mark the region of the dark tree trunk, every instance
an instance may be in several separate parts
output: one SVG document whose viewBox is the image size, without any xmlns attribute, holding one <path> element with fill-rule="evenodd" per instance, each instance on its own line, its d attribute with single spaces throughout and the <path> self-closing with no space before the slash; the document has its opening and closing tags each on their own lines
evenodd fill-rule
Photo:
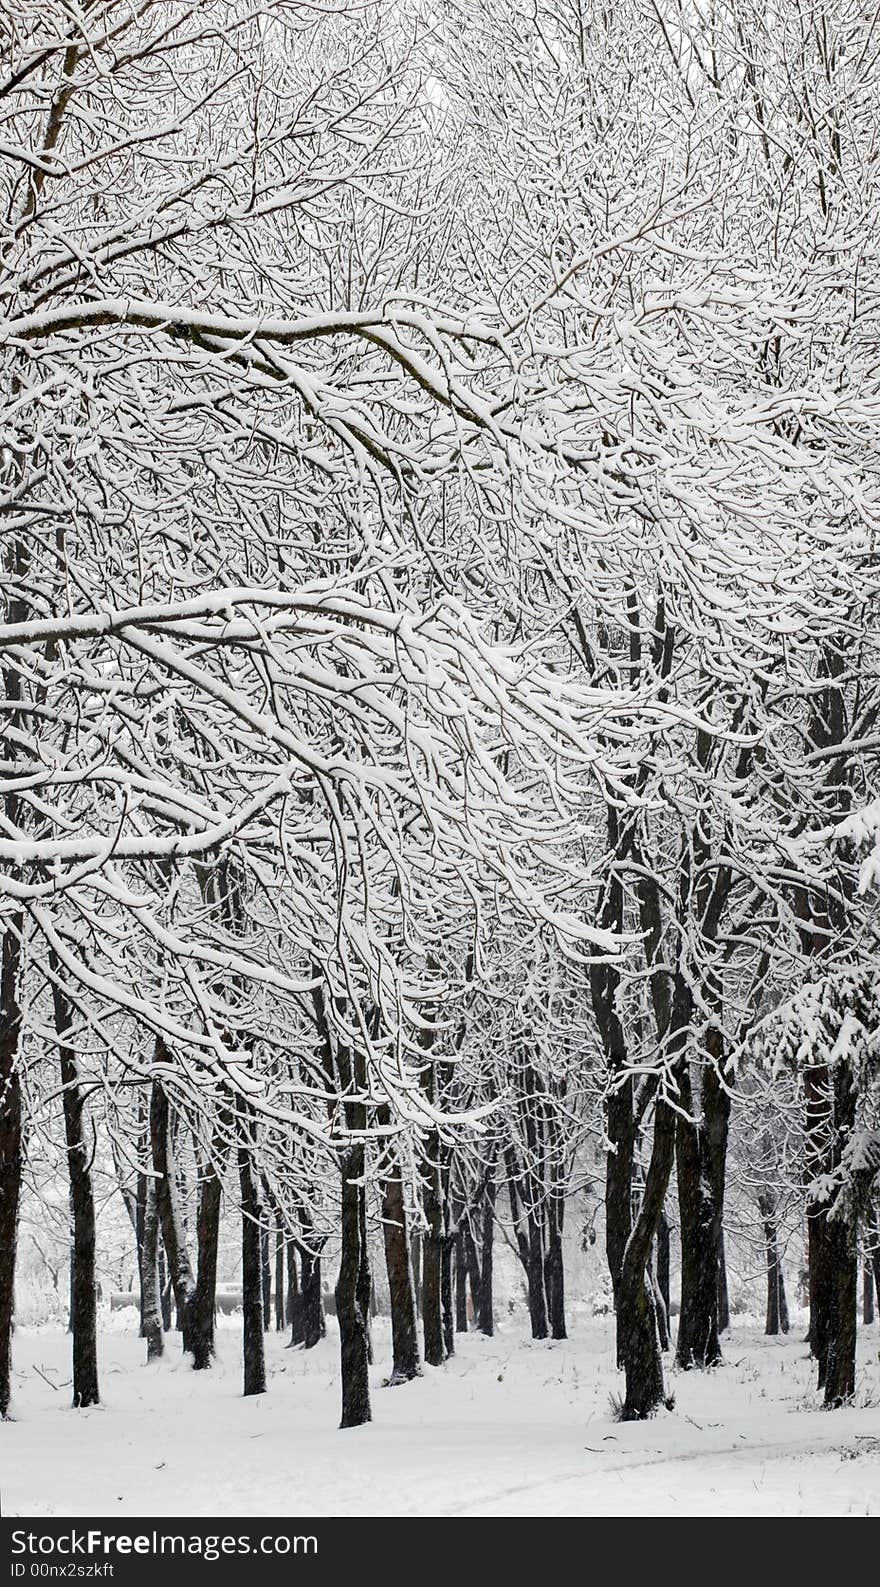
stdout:
<svg viewBox="0 0 880 1587">
<path fill-rule="evenodd" d="M 666 1320 L 667 1348 L 669 1348 L 671 1319 L 670 1298 L 670 1224 L 664 1208 L 659 1218 L 656 1240 L 656 1279 L 659 1298 L 663 1306 Z"/>
<path fill-rule="evenodd" d="M 666 1352 L 671 1347 L 670 1319 L 662 1295 L 653 1262 L 649 1261 L 646 1274 L 647 1280 L 653 1292 L 657 1318 L 657 1325 L 661 1351 Z"/>
<path fill-rule="evenodd" d="M 722 1083 L 724 1056 L 723 1034 L 719 1026 L 711 1026 L 707 1032 L 706 1043 L 709 1061 L 704 1067 L 701 1086 L 705 1167 L 716 1234 L 716 1321 L 719 1334 L 729 1327 L 729 1305 L 723 1221 L 731 1102 L 729 1083 Z M 720 1005 L 720 998 L 716 996 L 716 1005 Z"/>
<path fill-rule="evenodd" d="M 8 923 L 3 934 L 0 964 L 0 1418 L 6 1419 L 11 1399 L 11 1351 L 14 1309 L 14 1288 L 19 1204 L 23 1169 L 23 1117 L 21 1088 L 17 1065 L 21 1014 L 18 1001 L 21 917 Z"/>
<path fill-rule="evenodd" d="M 555 1340 L 564 1340 L 567 1336 L 565 1318 L 564 1269 L 562 1237 L 562 1224 L 564 1204 L 552 1194 L 548 1206 L 548 1241 L 545 1262 L 545 1286 L 551 1337 Z"/>
<path fill-rule="evenodd" d="M 364 1320 L 368 1366 L 373 1363 L 372 1335 L 371 1321 L 373 1313 L 373 1294 L 372 1277 L 369 1261 L 366 1214 L 367 1210 L 367 1196 L 365 1186 L 359 1200 L 360 1233 L 359 1242 L 359 1266 L 357 1284 L 357 1299 L 359 1311 Z"/>
<path fill-rule="evenodd" d="M 363 1179 L 365 1165 L 363 1144 L 356 1142 L 344 1155 L 342 1165 L 341 1255 L 339 1273 L 335 1291 L 342 1364 L 342 1428 L 358 1426 L 370 1421 L 368 1321 L 363 1302 L 362 1287 L 363 1253 L 361 1247 L 365 1219 L 361 1204 L 366 1195 Z"/>
<path fill-rule="evenodd" d="M 528 1300 L 532 1338 L 538 1340 L 548 1337 L 547 1304 L 544 1277 L 544 1259 L 542 1229 L 537 1217 L 533 1215 L 528 1218 L 528 1257 L 527 1268 Z"/>
<path fill-rule="evenodd" d="M 659 1222 L 675 1156 L 676 1113 L 665 1099 L 659 1097 L 655 1106 L 653 1145 L 640 1208 L 625 1254 L 618 1296 L 617 1321 L 618 1351 L 623 1360 L 626 1388 L 620 1419 L 637 1420 L 650 1416 L 663 1403 L 665 1395 L 655 1293 L 647 1272 L 648 1260 Z"/>
<path fill-rule="evenodd" d="M 790 1323 L 782 1262 L 780 1261 L 778 1267 L 780 1330 L 786 1335 L 789 1331 Z"/>
<path fill-rule="evenodd" d="M 862 1308 L 863 1312 L 863 1323 L 868 1326 L 874 1322 L 874 1279 L 873 1268 L 869 1257 L 865 1256 L 863 1264 Z"/>
<path fill-rule="evenodd" d="M 142 1312 L 144 1335 L 147 1341 L 147 1361 L 163 1356 L 164 1349 L 159 1270 L 159 1215 L 155 1179 L 147 1176 L 146 1181 L 143 1234 L 143 1252 L 141 1268 L 142 1298 Z"/>
<path fill-rule="evenodd" d="M 857 1317 L 858 1271 L 856 1231 L 853 1224 L 845 1217 L 836 1217 L 828 1220 L 829 1245 L 834 1276 L 829 1321 L 824 1390 L 824 1402 L 827 1407 L 837 1407 L 851 1399 L 855 1391 L 855 1372 Z"/>
<path fill-rule="evenodd" d="M 766 1335 L 775 1337 L 781 1330 L 780 1297 L 781 1269 L 779 1260 L 777 1224 L 775 1214 L 775 1200 L 770 1194 L 759 1197 L 758 1203 L 762 1218 L 765 1246 L 767 1289 L 767 1300 L 765 1330 Z"/>
<path fill-rule="evenodd" d="M 632 1229 L 633 1166 L 636 1134 L 633 1116 L 633 1081 L 627 1076 L 609 1095 L 606 1102 L 606 1127 L 610 1149 L 606 1156 L 605 1211 L 605 1247 L 614 1303 L 616 1310 L 625 1249 Z M 622 1365 L 622 1357 L 618 1349 L 618 1361 Z"/>
<path fill-rule="evenodd" d="M 618 1349 L 623 1359 L 627 1391 L 621 1413 L 622 1420 L 638 1420 L 651 1416 L 663 1402 L 665 1394 L 655 1292 L 646 1269 L 624 1263 L 619 1289 L 617 1324 Z"/>
<path fill-rule="evenodd" d="M 723 1203 L 729 1100 L 720 1082 L 721 1033 L 710 1031 L 707 1040 L 707 1056 L 702 1072 L 700 1116 L 694 1119 L 694 1104 L 688 1067 L 684 1068 L 682 1084 L 682 1110 L 676 1125 L 676 1155 L 680 1217 L 681 1257 L 681 1306 L 675 1362 L 683 1369 L 713 1366 L 721 1360 L 718 1309 Z"/>
<path fill-rule="evenodd" d="M 286 1325 L 285 1290 L 285 1245 L 283 1227 L 279 1219 L 276 1231 L 275 1258 L 275 1322 L 276 1332 L 283 1332 Z"/>
<path fill-rule="evenodd" d="M 182 1331 L 184 1352 L 192 1349 L 190 1314 L 195 1288 L 195 1282 L 186 1248 L 170 1127 L 170 1111 L 167 1096 L 159 1078 L 154 1078 L 151 1089 L 150 1124 L 153 1166 L 157 1179 L 157 1193 L 160 1223 L 177 1310 L 178 1325 Z M 167 1064 L 169 1055 L 160 1036 L 156 1043 L 156 1060 Z"/>
<path fill-rule="evenodd" d="M 324 1336 L 325 1331 L 322 1286 L 321 1258 L 318 1248 L 323 1246 L 323 1241 L 317 1240 L 311 1225 L 306 1225 L 303 1231 L 303 1242 L 300 1248 L 301 1256 L 301 1296 L 303 1320 L 303 1343 L 306 1350 L 315 1347 Z"/>
<path fill-rule="evenodd" d="M 544 1280 L 544 1257 L 542 1228 L 534 1211 L 528 1211 L 521 1205 L 518 1187 L 521 1177 L 512 1144 L 505 1151 L 508 1195 L 517 1248 L 526 1278 L 531 1334 L 534 1339 L 546 1339 L 548 1332 L 545 1285 Z"/>
<path fill-rule="evenodd" d="M 172 1284 L 167 1272 L 167 1266 L 164 1248 L 160 1237 L 157 1261 L 159 1293 L 162 1326 L 166 1334 L 172 1330 Z M 156 1203 L 159 1234 L 161 1238 L 161 1222 L 158 1211 L 158 1194 L 156 1194 Z"/>
<path fill-rule="evenodd" d="M 494 1337 L 494 1229 L 497 1188 L 494 1176 L 487 1177 L 483 1205 L 479 1305 L 477 1315 L 477 1328 L 487 1337 Z"/>
<path fill-rule="evenodd" d="M 197 1274 L 191 1307 L 190 1336 L 194 1369 L 203 1370 L 209 1368 L 215 1352 L 216 1287 L 222 1191 L 222 1185 L 214 1162 L 207 1162 L 204 1167 L 202 1183 L 199 1188 L 197 1219 Z M 215 1155 L 219 1156 L 222 1146 L 219 1138 L 215 1138 Z"/>
<path fill-rule="evenodd" d="M 443 1328 L 442 1289 L 443 1213 L 438 1134 L 433 1130 L 428 1138 L 423 1169 L 423 1196 L 426 1225 L 422 1238 L 423 1292 L 422 1305 L 425 1362 L 432 1366 L 442 1365 L 446 1357 Z"/>
<path fill-rule="evenodd" d="M 810 1202 L 807 1211 L 809 1307 L 810 1311 L 808 1338 L 811 1352 L 817 1363 L 819 1389 L 824 1387 L 827 1364 L 827 1355 L 833 1282 L 833 1276 L 828 1235 L 827 1208 L 824 1203 Z"/>
<path fill-rule="evenodd" d="M 459 1227 L 455 1240 L 455 1328 L 457 1333 L 466 1333 L 468 1329 L 467 1300 L 468 1271 L 465 1247 L 465 1236 L 463 1227 Z"/>
<path fill-rule="evenodd" d="M 626 1073 L 627 1049 L 618 1000 L 621 978 L 619 966 L 610 958 L 597 958 L 590 970 L 592 1006 L 605 1060 L 605 1100 L 606 1130 L 609 1146 L 606 1158 L 605 1203 L 605 1232 L 606 1254 L 614 1302 L 617 1311 L 624 1256 L 632 1227 L 632 1185 L 636 1135 L 633 1079 Z M 624 930 L 624 893 L 620 871 L 614 868 L 607 878 L 600 903 L 599 925 L 617 933 Z M 627 840 L 615 805 L 607 806 L 607 831 L 608 851 L 619 859 L 625 850 Z M 618 1342 L 618 1365 L 623 1366 L 623 1354 Z M 633 626 L 630 643 L 637 644 L 636 631 Z"/>
<path fill-rule="evenodd" d="M 260 1239 L 262 1300 L 263 1322 L 264 1331 L 269 1331 L 271 1327 L 272 1305 L 272 1274 L 270 1252 L 269 1230 L 262 1229 Z"/>
<path fill-rule="evenodd" d="M 468 1280 L 472 1303 L 474 1323 L 479 1327 L 480 1321 L 482 1286 L 482 1278 L 478 1253 L 469 1214 L 465 1220 L 462 1233 Z"/>
<path fill-rule="evenodd" d="M 447 1358 L 454 1354 L 454 1342 L 455 1327 L 453 1293 L 453 1237 L 446 1232 L 442 1239 L 441 1258 L 441 1294 L 443 1337 L 445 1354 Z"/>
<path fill-rule="evenodd" d="M 238 1158 L 242 1227 L 242 1283 L 244 1396 L 259 1395 L 266 1391 L 263 1314 L 262 1273 L 261 1210 L 258 1194 L 258 1178 L 253 1156 L 254 1131 L 252 1121 L 247 1116 L 240 1126 L 242 1137 L 238 1150 Z"/>
<path fill-rule="evenodd" d="M 682 1369 L 711 1366 L 721 1359 L 717 1322 L 717 1261 L 718 1243 L 712 1198 L 702 1169 L 699 1126 L 680 1116 L 677 1122 L 676 1143 L 681 1241 L 681 1304 L 675 1362 Z M 689 1112 L 691 1105 L 689 1097 L 684 1106 Z"/>
<path fill-rule="evenodd" d="M 411 1258 L 414 1293 L 417 1315 L 422 1315 L 423 1307 L 423 1278 L 422 1255 L 422 1240 L 421 1231 L 418 1229 L 413 1232 L 411 1243 Z"/>
<path fill-rule="evenodd" d="M 808 1209 L 810 1322 L 809 1343 L 818 1363 L 818 1386 L 825 1389 L 825 1405 L 832 1407 L 843 1403 L 854 1394 L 858 1273 L 857 1230 L 853 1215 L 845 1206 L 832 1213 L 827 1201 L 812 1202 Z M 825 1066 L 811 1068 L 805 1074 L 808 1132 L 808 1173 L 835 1171 L 854 1126 L 856 1093 L 851 1071 L 841 1062 L 831 1071 Z"/>
<path fill-rule="evenodd" d="M 421 1374 L 415 1298 L 410 1264 L 406 1212 L 401 1169 L 396 1157 L 392 1157 L 387 1175 L 382 1184 L 382 1215 L 384 1248 L 390 1297 L 393 1361 L 389 1384 L 394 1385 L 409 1381 Z M 387 1118 L 380 1113 L 380 1122 L 387 1122 Z"/>
<path fill-rule="evenodd" d="M 61 989 L 53 980 L 52 991 L 55 1025 L 59 1048 L 73 1235 L 71 1257 L 71 1329 L 73 1337 L 73 1406 L 82 1408 L 99 1403 L 97 1348 L 97 1297 L 95 1263 L 96 1234 L 94 1201 L 90 1164 L 84 1126 L 84 1099 L 81 1091 L 75 1054 L 69 1044 L 72 1027 L 72 1011 Z"/>
<path fill-rule="evenodd" d="M 147 1175 L 138 1172 L 135 1209 L 134 1228 L 140 1292 L 140 1327 L 139 1334 L 142 1339 L 147 1337 L 145 1314 L 144 1283 L 144 1223 L 146 1203 Z"/>
<path fill-rule="evenodd" d="M 719 1234 L 717 1309 L 719 1335 L 730 1327 L 730 1309 L 726 1262 L 726 1250 L 723 1226 Z"/>
<path fill-rule="evenodd" d="M 294 1239 L 288 1238 L 286 1243 L 287 1265 L 287 1322 L 291 1329 L 290 1346 L 303 1345 L 305 1338 L 305 1325 L 303 1299 L 300 1291 L 298 1275 L 298 1245 Z"/>
</svg>

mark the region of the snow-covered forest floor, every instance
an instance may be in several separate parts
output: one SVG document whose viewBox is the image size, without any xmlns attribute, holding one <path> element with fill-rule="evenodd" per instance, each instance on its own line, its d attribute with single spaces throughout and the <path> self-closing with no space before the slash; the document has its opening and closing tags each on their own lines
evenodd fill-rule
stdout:
<svg viewBox="0 0 880 1587">
<path fill-rule="evenodd" d="M 104 1404 L 79 1413 L 69 1409 L 70 1340 L 58 1327 L 22 1329 L 16 1334 L 15 1423 L 4 1428 L 1 1482 L 3 1515 L 228 1516 L 714 1514 L 765 1515 L 880 1515 L 880 1327 L 860 1329 L 858 1392 L 853 1408 L 823 1412 L 803 1340 L 803 1316 L 786 1339 L 768 1339 L 740 1319 L 724 1340 L 725 1365 L 708 1373 L 667 1372 L 676 1408 L 644 1423 L 615 1423 L 609 1399 L 621 1387 L 613 1365 L 611 1319 L 580 1316 L 567 1343 L 532 1342 L 512 1318 L 492 1341 L 475 1334 L 456 1340 L 456 1357 L 409 1386 L 382 1389 L 391 1360 L 386 1322 L 376 1321 L 373 1424 L 339 1432 L 338 1343 L 331 1318 L 326 1341 L 310 1353 L 286 1350 L 281 1336 L 267 1336 L 270 1393 L 249 1400 L 241 1397 L 240 1319 L 223 1320 L 217 1371 L 196 1375 L 180 1357 L 173 1337 L 163 1361 L 146 1367 L 143 1343 L 131 1328 L 105 1329 L 100 1342 Z"/>
</svg>

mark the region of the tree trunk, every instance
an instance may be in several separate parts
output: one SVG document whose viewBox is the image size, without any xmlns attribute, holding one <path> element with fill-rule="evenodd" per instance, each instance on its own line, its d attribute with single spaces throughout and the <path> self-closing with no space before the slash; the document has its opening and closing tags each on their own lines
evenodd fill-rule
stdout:
<svg viewBox="0 0 880 1587">
<path fill-rule="evenodd" d="M 445 1233 L 442 1240 L 441 1257 L 441 1295 L 443 1338 L 445 1354 L 447 1358 L 454 1354 L 454 1342 L 455 1326 L 453 1292 L 453 1238 L 449 1233 Z"/>
<path fill-rule="evenodd" d="M 172 1327 L 172 1284 L 167 1272 L 167 1265 L 164 1248 L 160 1239 L 157 1258 L 159 1291 L 162 1325 L 165 1333 L 170 1332 Z M 158 1219 L 158 1192 L 156 1196 L 157 1214 Z M 161 1237 L 161 1220 L 159 1220 L 159 1232 Z"/>
<path fill-rule="evenodd" d="M 483 1205 L 479 1306 L 477 1316 L 477 1328 L 487 1337 L 494 1337 L 494 1304 L 493 1283 L 495 1202 L 497 1191 L 494 1175 L 490 1175 L 487 1179 Z"/>
<path fill-rule="evenodd" d="M 238 1150 L 238 1159 L 242 1224 L 242 1283 L 244 1396 L 259 1395 L 266 1391 L 263 1321 L 261 1211 L 258 1195 L 258 1179 L 253 1157 L 254 1134 L 252 1121 L 246 1116 L 241 1125 L 242 1138 Z"/>
<path fill-rule="evenodd" d="M 300 1248 L 301 1258 L 301 1297 L 303 1320 L 303 1348 L 310 1349 L 316 1346 L 324 1336 L 325 1331 L 322 1290 L 321 1258 L 318 1247 L 323 1245 L 323 1241 L 317 1242 L 311 1225 L 303 1225 L 303 1242 Z"/>
<path fill-rule="evenodd" d="M 778 1248 L 777 1226 L 773 1199 L 769 1196 L 759 1198 L 759 1207 L 762 1214 L 766 1261 L 767 1295 L 765 1334 L 769 1336 L 777 1336 L 781 1328 L 780 1305 L 780 1268 Z"/>
<path fill-rule="evenodd" d="M 21 916 L 8 923 L 3 935 L 0 963 L 0 1419 L 7 1418 L 11 1397 L 11 1353 L 14 1307 L 14 1287 L 19 1203 L 23 1168 L 22 1138 L 23 1134 L 22 1092 L 17 1067 L 21 1015 L 18 1000 Z"/>
<path fill-rule="evenodd" d="M 479 1259 L 469 1213 L 466 1216 L 462 1232 L 468 1279 L 471 1297 L 474 1323 L 479 1327 L 480 1321 L 482 1286 L 482 1278 Z"/>
<path fill-rule="evenodd" d="M 845 1205 L 833 1212 L 826 1200 L 812 1202 L 808 1208 L 810 1322 L 809 1343 L 818 1363 L 817 1385 L 825 1390 L 825 1405 L 832 1407 L 843 1403 L 854 1394 L 858 1273 L 857 1230 L 852 1212 Z M 805 1073 L 808 1131 L 808 1171 L 812 1176 L 836 1170 L 854 1125 L 856 1092 L 850 1068 L 840 1061 L 831 1072 L 825 1065 L 812 1068 Z"/>
<path fill-rule="evenodd" d="M 368 1366 L 373 1364 L 372 1332 L 373 1296 L 372 1276 L 369 1261 L 366 1214 L 367 1210 L 367 1200 L 366 1187 L 363 1187 L 363 1193 L 359 1198 L 360 1236 L 359 1241 L 359 1266 L 357 1284 L 357 1296 L 358 1308 L 364 1320 Z"/>
<path fill-rule="evenodd" d="M 197 1273 L 191 1308 L 189 1335 L 193 1354 L 193 1369 L 202 1370 L 209 1368 L 215 1352 L 216 1287 L 222 1190 L 222 1185 L 214 1161 L 205 1164 L 199 1192 L 197 1219 Z M 223 1147 L 219 1137 L 215 1137 L 214 1156 L 218 1156 Z"/>
<path fill-rule="evenodd" d="M 659 1298 L 663 1305 L 666 1321 L 667 1342 L 665 1348 L 669 1348 L 671 1324 L 670 1289 L 670 1224 L 664 1207 L 659 1220 L 656 1239 L 656 1279 Z"/>
<path fill-rule="evenodd" d="M 671 1343 L 670 1320 L 660 1288 L 653 1261 L 649 1260 L 646 1272 L 646 1279 L 653 1291 L 657 1320 L 658 1333 L 661 1351 L 665 1353 L 670 1347 Z"/>
<path fill-rule="evenodd" d="M 167 1096 L 159 1078 L 154 1078 L 151 1089 L 150 1120 L 153 1166 L 157 1179 L 157 1193 L 160 1223 L 177 1310 L 178 1324 L 182 1332 L 183 1351 L 191 1351 L 190 1311 L 195 1290 L 195 1281 L 186 1248 L 170 1130 L 170 1111 Z M 163 1041 L 158 1037 L 156 1045 L 157 1062 L 168 1062 L 168 1054 Z"/>
<path fill-rule="evenodd" d="M 726 1260 L 726 1250 L 723 1226 L 719 1233 L 717 1296 L 718 1329 L 719 1335 L 730 1327 L 730 1308 Z"/>
<path fill-rule="evenodd" d="M 432 1366 L 442 1365 L 446 1357 L 443 1328 L 442 1284 L 443 1213 L 439 1158 L 439 1142 L 437 1131 L 429 1133 L 423 1167 L 423 1194 L 426 1225 L 422 1238 L 423 1289 L 422 1306 L 425 1362 Z"/>
<path fill-rule="evenodd" d="M 866 1254 L 863 1263 L 863 1286 L 862 1291 L 863 1323 L 868 1326 L 874 1322 L 874 1278 L 873 1269 L 870 1259 Z"/>
<path fill-rule="evenodd" d="M 468 1269 L 465 1247 L 464 1227 L 459 1227 L 455 1240 L 455 1328 L 457 1333 L 468 1333 L 467 1301 Z"/>
<path fill-rule="evenodd" d="M 285 1247 L 283 1227 L 279 1218 L 276 1231 L 275 1260 L 275 1322 L 276 1332 L 283 1332 L 286 1325 L 285 1292 Z"/>
<path fill-rule="evenodd" d="M 84 1103 L 75 1055 L 69 1043 L 72 1026 L 72 1011 L 61 989 L 53 982 L 52 995 L 63 1091 L 63 1105 L 73 1231 L 71 1259 L 71 1329 L 73 1337 L 73 1406 L 83 1408 L 99 1403 L 97 1348 L 97 1299 L 95 1265 L 96 1232 L 94 1199 L 84 1126 Z"/>
<path fill-rule="evenodd" d="M 147 1337 L 146 1321 L 145 1317 L 143 1256 L 144 1240 L 144 1223 L 146 1203 L 147 1176 L 139 1172 L 137 1176 L 137 1190 L 136 1194 L 134 1228 L 140 1292 L 140 1326 L 139 1335 L 142 1339 Z"/>
<path fill-rule="evenodd" d="M 142 1295 L 142 1312 L 144 1335 L 147 1341 L 147 1361 L 162 1357 L 164 1349 L 159 1272 L 159 1215 L 155 1181 L 152 1176 L 147 1176 L 144 1213 L 143 1254 L 141 1269 Z"/>
<path fill-rule="evenodd" d="M 831 1261 L 834 1274 L 829 1321 L 824 1390 L 824 1402 L 827 1407 L 838 1407 L 851 1399 L 855 1391 L 858 1272 L 856 1230 L 846 1217 L 829 1218 L 828 1227 Z"/>
<path fill-rule="evenodd" d="M 260 1245 L 261 1261 L 261 1279 L 263 1323 L 264 1331 L 269 1331 L 271 1327 L 272 1303 L 272 1273 L 270 1253 L 269 1230 L 261 1229 Z"/>
<path fill-rule="evenodd" d="M 293 1238 L 288 1238 L 286 1243 L 288 1288 L 287 1295 L 287 1320 L 291 1330 L 290 1346 L 293 1347 L 304 1343 L 305 1337 L 304 1308 L 298 1280 L 298 1244 Z"/>
<path fill-rule="evenodd" d="M 609 1095 L 606 1102 L 606 1128 L 610 1150 L 606 1154 L 605 1211 L 605 1246 L 614 1302 L 616 1310 L 624 1256 L 632 1228 L 632 1196 L 635 1131 L 633 1116 L 633 1088 L 631 1078 L 627 1077 Z M 623 1359 L 618 1351 L 619 1365 Z"/>
<path fill-rule="evenodd" d="M 564 1340 L 567 1336 L 565 1317 L 564 1272 L 562 1233 L 563 1203 L 552 1194 L 548 1206 L 548 1241 L 545 1262 L 545 1286 L 551 1337 L 555 1340 Z"/>
<path fill-rule="evenodd" d="M 702 1072 L 700 1117 L 696 1120 L 688 1065 L 683 1066 L 682 1107 L 676 1126 L 676 1156 L 680 1217 L 681 1257 L 681 1306 L 676 1353 L 676 1364 L 683 1369 L 711 1367 L 722 1359 L 718 1334 L 718 1297 L 724 1167 L 729 1106 L 717 1073 L 718 1055 L 710 1051 Z M 709 1140 L 712 1132 L 722 1139 Z M 713 1163 L 713 1153 L 721 1161 Z"/>
<path fill-rule="evenodd" d="M 420 1230 L 416 1229 L 413 1233 L 411 1243 L 411 1261 L 414 1293 L 417 1315 L 421 1315 L 423 1308 L 423 1279 L 422 1256 L 422 1239 Z"/>
<path fill-rule="evenodd" d="M 364 1174 L 365 1156 L 363 1142 L 356 1142 L 344 1154 L 342 1164 L 341 1253 L 339 1273 L 335 1291 L 342 1364 L 342 1414 L 340 1426 L 346 1428 L 362 1425 L 371 1420 L 368 1364 L 367 1316 L 363 1306 L 362 1283 L 363 1254 L 361 1248 L 364 1220 L 361 1203 L 365 1198 Z"/>
<path fill-rule="evenodd" d="M 421 1374 L 415 1297 L 410 1263 L 406 1212 L 401 1169 L 397 1157 L 392 1157 L 387 1175 L 382 1184 L 382 1214 L 384 1247 L 390 1297 L 393 1361 L 389 1384 L 396 1385 L 409 1381 Z M 380 1123 L 388 1120 L 380 1114 Z"/>
<path fill-rule="evenodd" d="M 647 1275 L 647 1266 L 652 1243 L 656 1234 L 675 1157 L 676 1115 L 669 1103 L 660 1096 L 655 1105 L 653 1145 L 640 1207 L 625 1253 L 619 1289 L 617 1315 L 618 1350 L 623 1362 L 626 1390 L 621 1412 L 621 1420 L 637 1420 L 650 1416 L 664 1402 L 665 1394 L 654 1288 Z"/>
</svg>

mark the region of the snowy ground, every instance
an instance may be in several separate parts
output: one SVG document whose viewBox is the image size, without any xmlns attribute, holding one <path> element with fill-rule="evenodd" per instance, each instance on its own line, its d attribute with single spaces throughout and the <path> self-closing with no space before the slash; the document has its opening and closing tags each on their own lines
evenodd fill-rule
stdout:
<svg viewBox="0 0 880 1587">
<path fill-rule="evenodd" d="M 143 1343 L 130 1331 L 106 1329 L 101 1338 L 103 1406 L 80 1413 L 69 1408 L 69 1339 L 58 1329 L 19 1329 L 15 1338 L 17 1420 L 0 1428 L 0 1497 L 3 1515 L 139 1516 L 516 1515 L 668 1514 L 715 1515 L 880 1515 L 880 1329 L 861 1330 L 858 1405 L 829 1414 L 820 1409 L 799 1327 L 787 1341 L 766 1340 L 757 1328 L 737 1326 L 725 1341 L 725 1365 L 710 1373 L 668 1373 L 677 1406 L 645 1424 L 617 1425 L 610 1416 L 609 1395 L 621 1386 L 613 1367 L 609 1319 L 580 1318 L 568 1343 L 532 1343 L 511 1320 L 493 1342 L 474 1335 L 458 1340 L 456 1358 L 411 1386 L 382 1388 L 389 1361 L 387 1331 L 377 1325 L 372 1426 L 340 1433 L 337 1341 L 332 1335 L 313 1353 L 290 1352 L 274 1334 L 267 1339 L 271 1378 L 269 1394 L 245 1401 L 240 1395 L 240 1344 L 235 1319 L 224 1320 L 217 1372 L 194 1374 L 181 1360 L 174 1337 L 164 1361 L 146 1367 Z"/>
</svg>

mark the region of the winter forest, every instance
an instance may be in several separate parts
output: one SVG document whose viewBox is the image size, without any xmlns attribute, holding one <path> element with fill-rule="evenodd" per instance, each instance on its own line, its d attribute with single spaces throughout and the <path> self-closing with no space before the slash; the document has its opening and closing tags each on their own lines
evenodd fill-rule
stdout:
<svg viewBox="0 0 880 1587">
<path fill-rule="evenodd" d="M 619 1502 L 636 1515 L 672 1492 L 708 1512 L 880 1509 L 880 149 L 880 24 L 865 0 L 0 0 L 0 1495 L 12 1513 L 435 1513 L 592 1513 Z"/>
</svg>

